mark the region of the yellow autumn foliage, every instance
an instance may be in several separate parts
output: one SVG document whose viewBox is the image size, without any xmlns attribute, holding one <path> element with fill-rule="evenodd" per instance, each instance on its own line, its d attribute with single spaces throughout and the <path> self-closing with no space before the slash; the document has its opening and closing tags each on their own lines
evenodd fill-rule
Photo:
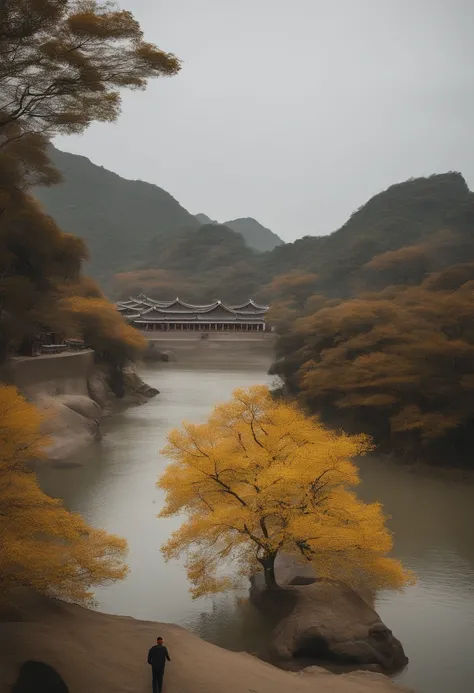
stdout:
<svg viewBox="0 0 474 693">
<path fill-rule="evenodd" d="M 78 514 L 69 512 L 60 501 L 49 497 L 40 489 L 35 472 L 27 465 L 42 456 L 46 439 L 39 433 L 43 417 L 34 405 L 26 401 L 13 386 L 0 385 L 0 599 L 6 599 L 10 590 L 15 587 L 27 587 L 48 595 L 89 605 L 94 601 L 91 588 L 125 578 L 127 567 L 123 561 L 127 547 L 124 539 L 92 527 Z"/>
<path fill-rule="evenodd" d="M 312 564 L 318 576 L 339 579 L 351 585 L 365 584 L 375 588 L 400 588 L 413 578 L 397 560 L 388 557 L 393 541 L 379 503 L 365 504 L 350 490 L 359 483 L 358 471 L 351 458 L 368 452 L 372 446 L 366 435 L 350 436 L 328 430 L 316 418 L 310 418 L 295 404 L 274 399 L 266 386 L 255 386 L 248 389 L 236 389 L 230 402 L 217 406 L 206 424 L 184 423 L 182 427 L 171 432 L 163 454 L 172 461 L 157 483 L 167 496 L 160 518 L 186 514 L 188 518 L 161 548 L 166 559 L 177 558 L 183 553 L 187 556 L 187 571 L 194 598 L 232 587 L 233 581 L 222 574 L 222 568 L 233 563 L 234 572 L 246 575 L 263 568 L 267 586 L 276 586 L 274 567 L 276 556 L 283 551 Z"/>
<path fill-rule="evenodd" d="M 78 333 L 83 337 L 85 342 L 93 348 L 98 356 L 102 356 L 109 362 L 120 366 L 129 360 L 133 360 L 147 347 L 147 340 L 134 328 L 127 324 L 114 305 L 102 297 L 76 295 L 65 297 L 61 302 L 62 311 L 75 322 Z"/>
</svg>

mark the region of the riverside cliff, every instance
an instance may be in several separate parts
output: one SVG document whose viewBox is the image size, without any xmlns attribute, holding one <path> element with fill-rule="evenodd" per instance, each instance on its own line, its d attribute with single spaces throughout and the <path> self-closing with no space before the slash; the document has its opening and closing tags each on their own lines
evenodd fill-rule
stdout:
<svg viewBox="0 0 474 693">
<path fill-rule="evenodd" d="M 0 693 L 21 689 L 18 684 L 19 671 L 22 664 L 33 661 L 49 665 L 64 685 L 48 688 L 54 693 L 65 691 L 72 693 L 144 693 L 149 690 L 151 682 L 150 670 L 146 663 L 147 651 L 159 635 L 165 638 L 172 660 L 166 671 L 165 687 L 169 692 L 192 693 L 241 693 L 248 691 L 255 693 L 352 693 L 413 693 L 410 689 L 393 683 L 383 675 L 366 672 L 336 675 L 314 667 L 309 672 L 289 673 L 263 662 L 248 654 L 227 651 L 204 641 L 177 625 L 142 621 L 126 617 L 108 615 L 61 602 L 49 600 L 26 592 L 0 619 L 0 637 L 3 645 L 0 651 Z M 37 689 L 42 690 L 40 681 L 36 680 Z"/>
<path fill-rule="evenodd" d="M 96 363 L 93 350 L 66 353 L 34 357 L 15 357 L 8 360 L 0 370 L 0 381 L 15 385 L 23 394 L 47 415 L 42 432 L 50 438 L 45 450 L 46 459 L 63 460 L 101 437 L 100 424 L 102 417 L 109 415 L 119 406 L 139 404 L 159 393 L 156 389 L 148 387 L 137 374 L 132 363 L 122 371 L 114 370 L 106 364 Z"/>
</svg>

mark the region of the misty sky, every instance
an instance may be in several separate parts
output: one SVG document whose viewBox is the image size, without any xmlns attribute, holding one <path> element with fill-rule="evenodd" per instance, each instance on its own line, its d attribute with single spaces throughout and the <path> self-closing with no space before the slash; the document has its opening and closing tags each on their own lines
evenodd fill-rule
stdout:
<svg viewBox="0 0 474 693">
<path fill-rule="evenodd" d="M 120 4 L 134 13 L 149 40 L 179 56 L 185 62 L 178 77 L 151 81 L 147 91 L 124 95 L 122 116 L 116 124 L 95 125 L 80 137 L 57 138 L 57 147 L 79 153 L 125 177 L 150 181 L 166 189 L 192 213 L 203 212 L 220 221 L 251 215 L 289 241 L 306 234 L 319 235 L 333 231 L 368 198 L 393 183 L 412 177 L 451 170 L 461 171 L 474 188 L 474 4 L 473 0 L 163 0 L 121 0 Z"/>
</svg>

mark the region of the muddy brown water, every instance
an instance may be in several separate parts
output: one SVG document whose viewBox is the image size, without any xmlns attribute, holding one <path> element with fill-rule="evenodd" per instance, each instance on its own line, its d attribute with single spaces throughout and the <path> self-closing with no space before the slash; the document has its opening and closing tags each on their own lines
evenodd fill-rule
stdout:
<svg viewBox="0 0 474 693">
<path fill-rule="evenodd" d="M 210 359 L 206 362 L 155 364 L 144 369 L 142 375 L 149 384 L 159 389 L 161 394 L 143 406 L 128 409 L 106 421 L 103 426 L 104 439 L 71 460 L 71 466 L 45 466 L 40 473 L 41 484 L 52 495 L 63 498 L 68 507 L 79 511 L 93 524 L 126 537 L 130 547 L 130 575 L 125 582 L 100 589 L 97 596 L 100 610 L 144 619 L 178 623 L 193 630 L 205 638 L 227 648 L 260 652 L 267 629 L 255 613 L 239 599 L 246 592 L 192 601 L 182 564 L 176 562 L 164 563 L 158 547 L 180 523 L 180 519 L 158 520 L 156 516 L 164 499 L 154 483 L 167 462 L 159 454 L 168 430 L 186 420 L 203 422 L 215 404 L 228 398 L 233 388 L 274 381 L 267 373 L 271 354 L 251 353 L 235 359 Z M 380 500 L 391 517 L 390 525 L 395 534 L 395 554 L 418 574 L 418 583 L 401 593 L 384 592 L 377 597 L 377 608 L 382 618 L 402 642 L 411 663 L 396 678 L 421 693 L 468 693 L 474 689 L 474 485 L 413 472 L 394 463 L 373 458 L 361 463 L 362 483 L 358 491 L 365 500 Z"/>
</svg>

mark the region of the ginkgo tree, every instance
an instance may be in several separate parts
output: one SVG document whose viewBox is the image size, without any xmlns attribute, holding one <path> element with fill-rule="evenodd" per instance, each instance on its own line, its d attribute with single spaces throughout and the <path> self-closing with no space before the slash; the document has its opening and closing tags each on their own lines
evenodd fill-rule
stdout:
<svg viewBox="0 0 474 693">
<path fill-rule="evenodd" d="M 275 559 L 284 551 L 312 564 L 318 576 L 339 579 L 354 585 L 365 584 L 373 587 L 400 588 L 412 579 L 397 559 L 388 557 L 393 541 L 379 503 L 367 504 L 358 499 L 351 489 L 359 483 L 358 471 L 351 458 L 371 450 L 370 440 L 364 436 L 350 436 L 328 430 L 316 419 L 307 417 L 295 404 L 275 399 L 266 386 L 255 386 L 248 389 L 236 389 L 231 401 L 217 406 L 205 424 L 184 423 L 182 427 L 169 433 L 167 445 L 162 452 L 172 460 L 157 484 L 166 493 L 166 503 L 159 516 L 164 517 L 186 514 L 188 518 L 161 548 L 166 559 L 177 558 L 184 553 L 187 558 L 186 567 L 194 598 L 233 587 L 234 581 L 221 570 L 232 563 L 235 572 L 248 576 L 263 568 L 267 588 L 276 588 Z"/>
<path fill-rule="evenodd" d="M 85 604 L 93 603 L 93 587 L 124 579 L 128 570 L 124 562 L 127 546 L 124 539 L 88 525 L 81 515 L 68 511 L 59 500 L 50 497 L 41 490 L 31 464 L 44 455 L 46 441 L 40 430 L 44 415 L 21 395 L 15 387 L 0 384 L 0 602 L 8 599 L 12 588 L 26 587 L 47 595 Z"/>
</svg>

